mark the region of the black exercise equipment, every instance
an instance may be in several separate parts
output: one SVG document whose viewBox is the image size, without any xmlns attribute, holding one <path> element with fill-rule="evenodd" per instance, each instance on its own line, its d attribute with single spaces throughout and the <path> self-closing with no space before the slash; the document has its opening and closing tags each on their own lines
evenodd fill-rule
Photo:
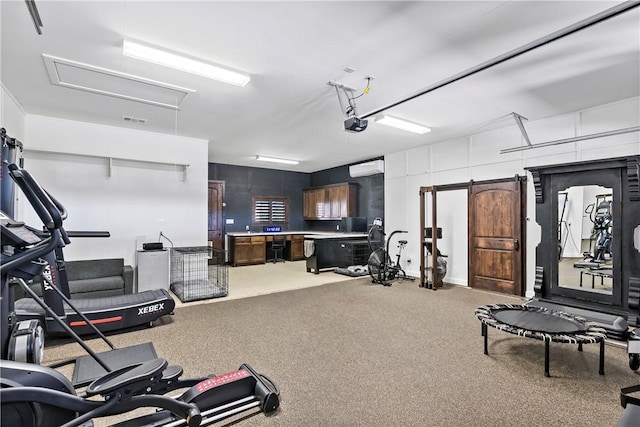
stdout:
<svg viewBox="0 0 640 427">
<path fill-rule="evenodd" d="M 12 217 L 14 216 L 15 188 L 12 181 L 9 176 L 8 167 L 9 164 L 15 164 L 17 160 L 22 164 L 22 159 L 21 154 L 23 150 L 23 144 L 18 140 L 8 135 L 5 128 L 0 128 L 0 162 L 2 165 L 2 170 L 0 176 L 0 210 Z"/>
<path fill-rule="evenodd" d="M 58 372 L 50 368 L 26 363 L 1 360 L 0 365 L 2 372 L 0 380 L 1 424 L 8 426 L 19 426 L 66 427 L 90 425 L 86 423 L 95 418 L 121 414 L 140 408 L 161 408 L 161 411 L 131 419 L 115 425 L 122 427 L 137 426 L 192 426 L 206 425 L 255 408 L 269 416 L 279 408 L 279 390 L 273 382 L 263 375 L 257 373 L 249 366 L 243 363 L 238 370 L 218 376 L 181 380 L 182 368 L 169 364 L 164 359 L 158 358 L 117 369 L 91 383 L 83 394 L 77 395 L 69 381 Z M 178 398 L 166 397 L 165 393 L 187 388 Z"/>
<path fill-rule="evenodd" d="M 391 286 L 392 282 L 396 280 L 401 282 L 408 278 L 406 273 L 402 267 L 400 261 L 402 251 L 407 244 L 407 240 L 398 240 L 398 252 L 394 263 L 389 255 L 389 246 L 393 236 L 399 233 L 406 233 L 408 231 L 396 230 L 391 233 L 385 244 L 385 233 L 383 228 L 381 219 L 377 218 L 374 222 L 368 233 L 368 241 L 371 252 L 368 261 L 368 270 L 373 283 L 381 284 L 385 286 Z M 408 280 L 416 280 L 409 276 Z"/>
<path fill-rule="evenodd" d="M 623 341 L 627 341 L 629 324 L 625 318 L 621 316 L 598 312 L 546 301 L 535 299 L 531 299 L 525 303 L 525 305 L 545 308 L 549 310 L 562 312 L 574 315 L 585 319 L 596 326 L 605 330 L 608 338 Z"/>
<path fill-rule="evenodd" d="M 598 203 L 597 209 L 594 203 L 588 205 L 585 211 L 593 225 L 590 240 L 589 252 L 584 253 L 584 260 L 574 263 L 574 267 L 579 268 L 600 268 L 602 264 L 610 260 L 612 256 L 612 243 L 613 237 L 611 232 L 613 225 L 612 204 L 611 200 L 604 199 Z M 608 196 L 599 196 L 603 198 Z"/>
<path fill-rule="evenodd" d="M 620 399 L 621 405 L 624 409 L 615 427 L 638 427 L 640 420 L 640 398 L 631 396 L 632 394 L 640 392 L 640 385 L 631 386 L 622 388 L 620 394 Z"/>
<path fill-rule="evenodd" d="M 56 370 L 30 363 L 7 360 L 10 353 L 11 336 L 34 335 L 32 324 L 38 324 L 37 320 L 30 320 L 28 325 L 16 319 L 11 285 L 19 284 L 25 292 L 31 291 L 25 281 L 41 273 L 47 264 L 43 257 L 64 246 L 66 238 L 62 222 L 63 216 L 58 206 L 36 182 L 27 179 L 23 190 L 48 231 L 43 239 L 25 226 L 2 214 L 3 244 L 0 269 L 0 334 L 2 341 L 0 368 L 0 424 L 8 426 L 90 426 L 94 418 L 120 414 L 142 407 L 159 408 L 163 411 L 130 420 L 122 425 L 185 426 L 193 427 L 214 422 L 256 408 L 268 415 L 279 408 L 279 391 L 274 382 L 245 364 L 236 371 L 218 376 L 181 380 L 182 369 L 177 366 L 169 366 L 164 359 L 155 358 L 112 369 L 108 366 L 103 366 L 108 373 L 92 382 L 83 395 L 77 395 L 72 384 Z M 73 330 L 39 297 L 31 290 L 32 296 L 65 331 L 88 351 L 97 362 L 104 365 L 103 361 L 93 353 Z M 178 398 L 166 397 L 167 392 L 188 389 Z"/>
<path fill-rule="evenodd" d="M 603 200 L 598 205 L 594 216 L 590 218 L 593 224 L 592 239 L 594 240 L 593 259 L 597 262 L 604 262 L 611 257 L 612 238 L 611 229 L 613 225 L 612 208 L 612 204 L 611 200 Z"/>
<path fill-rule="evenodd" d="M 634 329 L 629 335 L 627 343 L 627 352 L 629 356 L 629 366 L 631 370 L 637 371 L 640 367 L 640 329 Z"/>
<path fill-rule="evenodd" d="M 51 252 L 40 257 L 45 261 L 39 273 L 24 279 L 29 280 L 38 275 L 42 276 L 43 298 L 48 307 L 78 334 L 94 334 L 96 328 L 102 332 L 122 330 L 146 324 L 152 326 L 157 319 L 174 311 L 175 302 L 166 289 L 152 290 L 129 295 L 77 300 L 71 301 L 62 250 L 63 244 Z M 68 236 L 62 226 L 62 222 L 66 217 L 66 211 L 61 203 L 43 189 L 27 171 L 14 164 L 8 166 L 9 175 L 21 189 L 34 208 L 39 198 L 48 200 L 52 208 L 58 211 L 59 219 L 56 224 L 44 224 L 48 232 L 44 233 L 27 227 L 23 224 L 3 218 L 2 227 L 2 239 L 6 239 L 19 249 L 27 245 L 36 243 L 37 238 L 41 240 L 49 233 L 59 233 L 62 241 L 66 244 L 70 243 Z M 31 297 L 17 300 L 15 304 L 15 315 L 19 321 L 34 319 L 40 320 L 47 334 L 61 334 L 67 331 L 57 322 L 53 321 L 53 315 L 33 297 L 33 292 L 25 288 L 24 292 Z M 28 241 L 22 239 L 16 233 L 30 236 Z"/>
<path fill-rule="evenodd" d="M 545 368 L 544 375 L 549 378 L 549 342 L 556 342 L 578 344 L 578 350 L 582 351 L 583 344 L 600 343 L 599 374 L 604 375 L 604 362 L 606 331 L 583 318 L 566 313 L 549 310 L 545 308 L 528 305 L 512 304 L 491 304 L 479 307 L 475 310 L 475 314 L 481 322 L 481 333 L 484 339 L 484 354 L 488 354 L 488 326 L 523 337 L 541 340 L 545 342 Z"/>
</svg>

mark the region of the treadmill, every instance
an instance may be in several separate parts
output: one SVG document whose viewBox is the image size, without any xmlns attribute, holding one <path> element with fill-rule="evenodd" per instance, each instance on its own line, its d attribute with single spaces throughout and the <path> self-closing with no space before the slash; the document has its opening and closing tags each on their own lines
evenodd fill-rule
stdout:
<svg viewBox="0 0 640 427">
<path fill-rule="evenodd" d="M 72 300 L 72 304 L 95 326 L 102 332 L 109 332 L 129 329 L 143 325 L 153 326 L 155 321 L 162 316 L 173 313 L 175 302 L 166 289 L 157 289 L 134 294 L 90 299 L 84 299 Z M 15 302 L 15 314 L 18 321 L 38 319 L 45 328 L 48 335 L 63 334 L 67 332 L 59 326 L 33 298 L 21 298 Z M 56 312 L 78 335 L 96 334 L 95 332 L 87 323 L 70 305 L 64 302 L 62 312 Z"/>
<path fill-rule="evenodd" d="M 102 332 L 109 332 L 128 329 L 143 325 L 153 326 L 154 322 L 161 317 L 173 313 L 175 302 L 167 290 L 159 289 L 132 294 L 98 298 L 70 300 L 67 280 L 63 257 L 62 244 L 56 250 L 42 256 L 43 299 L 48 307 L 79 335 L 94 334 L 96 328 Z M 42 188 L 27 171 L 12 163 L 8 168 L 10 176 L 21 189 L 35 210 L 44 204 L 58 210 L 60 220 L 44 224 L 48 234 L 59 233 L 63 243 L 70 244 L 68 236 L 62 225 L 62 221 L 66 218 L 66 211 L 62 204 Z M 15 301 L 15 315 L 18 321 L 38 319 L 45 328 L 47 334 L 58 334 L 67 332 L 38 301 L 33 294 L 30 298 L 23 298 Z M 27 242 L 13 232 L 24 228 L 24 224 L 12 220 L 5 216 L 2 220 L 2 239 L 12 243 L 17 248 L 38 244 L 35 240 L 41 232 L 32 233 Z M 25 289 L 28 295 L 30 290 Z"/>
</svg>

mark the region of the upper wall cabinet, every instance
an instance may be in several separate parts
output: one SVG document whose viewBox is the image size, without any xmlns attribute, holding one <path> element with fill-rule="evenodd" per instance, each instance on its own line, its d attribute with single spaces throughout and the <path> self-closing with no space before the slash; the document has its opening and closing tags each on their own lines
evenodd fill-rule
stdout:
<svg viewBox="0 0 640 427">
<path fill-rule="evenodd" d="M 303 189 L 303 218 L 306 220 L 338 220 L 344 217 L 349 217 L 356 216 L 356 183 L 342 183 L 318 187 Z"/>
</svg>

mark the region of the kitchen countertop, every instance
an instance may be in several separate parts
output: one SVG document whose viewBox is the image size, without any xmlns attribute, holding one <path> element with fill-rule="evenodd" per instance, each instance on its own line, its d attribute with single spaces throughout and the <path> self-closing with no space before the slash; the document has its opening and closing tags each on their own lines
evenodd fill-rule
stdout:
<svg viewBox="0 0 640 427">
<path fill-rule="evenodd" d="M 265 236 L 274 235 L 303 235 L 307 238 L 314 240 L 319 239 L 360 238 L 367 239 L 367 233 L 356 233 L 338 232 L 304 231 L 293 231 L 271 232 L 250 232 L 242 231 L 240 232 L 233 232 L 225 233 L 229 236 L 236 237 Z"/>
<path fill-rule="evenodd" d="M 270 232 L 253 232 L 242 231 L 238 232 L 229 232 L 225 235 L 236 237 L 264 236 L 273 235 L 305 235 L 311 233 L 308 231 L 292 231 Z"/>
<path fill-rule="evenodd" d="M 335 239 L 345 239 L 343 238 L 351 239 L 356 238 L 367 239 L 368 233 L 342 232 L 323 232 L 325 233 L 311 234 L 313 235 L 306 234 L 304 238 L 312 240 Z"/>
</svg>

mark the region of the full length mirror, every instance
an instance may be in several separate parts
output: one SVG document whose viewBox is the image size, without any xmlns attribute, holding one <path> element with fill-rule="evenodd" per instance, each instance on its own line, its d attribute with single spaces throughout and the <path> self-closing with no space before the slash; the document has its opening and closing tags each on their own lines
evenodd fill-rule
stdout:
<svg viewBox="0 0 640 427">
<path fill-rule="evenodd" d="M 613 194 L 612 189 L 600 186 L 592 185 L 588 186 L 574 186 L 558 192 L 558 286 L 565 288 L 571 288 L 589 292 L 612 295 L 613 291 L 613 273 L 614 257 L 612 252 L 613 232 Z"/>
</svg>

